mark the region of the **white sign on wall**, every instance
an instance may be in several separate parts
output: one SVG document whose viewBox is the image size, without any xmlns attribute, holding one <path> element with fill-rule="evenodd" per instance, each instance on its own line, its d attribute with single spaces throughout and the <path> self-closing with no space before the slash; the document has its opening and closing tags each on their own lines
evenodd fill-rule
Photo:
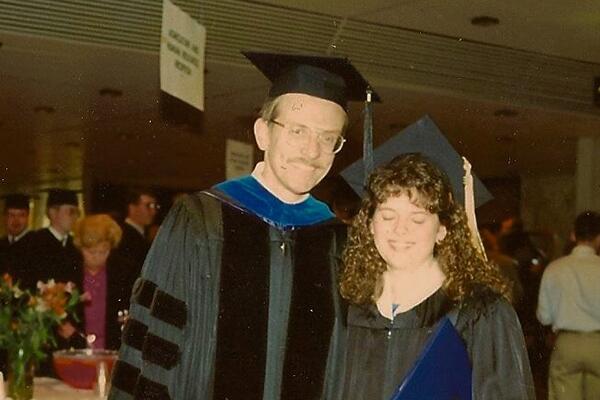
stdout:
<svg viewBox="0 0 600 400">
<path fill-rule="evenodd" d="M 160 55 L 160 86 L 163 91 L 203 111 L 204 107 L 204 60 L 206 37 L 206 28 L 168 0 L 164 0 L 163 5 L 162 25 Z"/>
<path fill-rule="evenodd" d="M 243 175 L 247 175 L 251 173 L 254 165 L 254 147 L 250 144 L 244 142 L 228 139 L 226 143 L 226 179 L 232 179 Z"/>
</svg>

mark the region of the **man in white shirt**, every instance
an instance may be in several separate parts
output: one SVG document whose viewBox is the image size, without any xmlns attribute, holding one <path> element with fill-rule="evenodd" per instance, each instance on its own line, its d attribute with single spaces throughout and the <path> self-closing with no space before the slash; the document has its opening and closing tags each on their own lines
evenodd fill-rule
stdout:
<svg viewBox="0 0 600 400">
<path fill-rule="evenodd" d="M 540 288 L 537 315 L 540 322 L 545 325 L 551 325 L 553 331 L 558 334 L 551 358 L 549 374 L 549 398 L 557 400 L 600 399 L 600 256 L 596 255 L 600 247 L 600 214 L 586 210 L 575 219 L 574 233 L 576 246 L 569 255 L 556 260 L 547 267 L 543 275 Z"/>
</svg>

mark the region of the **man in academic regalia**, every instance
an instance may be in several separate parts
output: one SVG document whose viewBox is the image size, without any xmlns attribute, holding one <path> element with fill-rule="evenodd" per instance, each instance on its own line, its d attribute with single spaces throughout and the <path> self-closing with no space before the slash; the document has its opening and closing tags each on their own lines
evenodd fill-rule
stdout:
<svg viewBox="0 0 600 400">
<path fill-rule="evenodd" d="M 9 272 L 12 264 L 14 264 L 14 258 L 19 256 L 20 250 L 28 240 L 32 232 L 28 229 L 29 211 L 29 197 L 23 194 L 10 194 L 5 197 L 4 216 L 6 231 L 7 235 L 0 239 L 0 273 Z"/>
<path fill-rule="evenodd" d="M 45 281 L 52 279 L 59 281 L 66 281 L 71 280 L 79 262 L 79 254 L 73 244 L 70 232 L 79 215 L 79 211 L 77 197 L 74 191 L 59 189 L 52 189 L 48 191 L 47 207 L 47 216 L 50 222 L 49 226 L 32 233 L 26 256 L 15 272 L 16 277 L 21 280 L 23 287 L 35 290 L 38 280 Z"/>
<path fill-rule="evenodd" d="M 338 390 L 342 366 L 342 314 L 335 281 L 338 254 L 341 249 L 341 226 L 326 205 L 308 193 L 329 171 L 336 153 L 341 150 L 347 125 L 346 100 L 363 100 L 367 83 L 345 59 L 324 57 L 304 57 L 255 53 L 244 53 L 273 83 L 267 101 L 254 125 L 255 139 L 264 156 L 251 175 L 221 183 L 207 191 L 185 197 L 174 206 L 161 226 L 133 292 L 130 317 L 125 326 L 120 356 L 113 372 L 111 399 L 331 399 Z"/>
<path fill-rule="evenodd" d="M 0 239 L 0 275 L 6 273 L 14 274 L 13 268 L 26 253 L 27 245 L 33 233 L 28 229 L 29 211 L 29 197 L 23 194 L 10 194 L 5 197 L 4 212 L 4 219 L 7 235 Z M 6 355 L 4 349 L 0 349 L 0 370 L 6 373 Z"/>
</svg>

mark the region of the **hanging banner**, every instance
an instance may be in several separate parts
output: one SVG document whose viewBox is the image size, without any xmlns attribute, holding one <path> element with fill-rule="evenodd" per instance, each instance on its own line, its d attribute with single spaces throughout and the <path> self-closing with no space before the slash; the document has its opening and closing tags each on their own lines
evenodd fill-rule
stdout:
<svg viewBox="0 0 600 400">
<path fill-rule="evenodd" d="M 160 84 L 161 90 L 187 103 L 200 110 L 204 111 L 204 61 L 206 38 L 206 29 L 191 17 L 168 0 L 164 0 L 163 7 L 160 55 Z"/>
</svg>

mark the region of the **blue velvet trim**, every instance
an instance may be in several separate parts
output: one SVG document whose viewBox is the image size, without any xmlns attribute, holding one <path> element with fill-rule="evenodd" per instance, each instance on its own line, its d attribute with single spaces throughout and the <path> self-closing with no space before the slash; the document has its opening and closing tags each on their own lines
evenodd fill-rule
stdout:
<svg viewBox="0 0 600 400">
<path fill-rule="evenodd" d="M 217 195 L 221 194 L 226 196 L 225 200 L 229 201 L 239 208 L 259 217 L 269 224 L 282 230 L 295 229 L 293 228 L 318 224 L 331 219 L 335 217 L 326 204 L 310 196 L 305 201 L 295 204 L 284 203 L 268 191 L 252 176 L 246 176 L 241 178 L 226 181 L 214 186 L 212 192 Z"/>
</svg>

